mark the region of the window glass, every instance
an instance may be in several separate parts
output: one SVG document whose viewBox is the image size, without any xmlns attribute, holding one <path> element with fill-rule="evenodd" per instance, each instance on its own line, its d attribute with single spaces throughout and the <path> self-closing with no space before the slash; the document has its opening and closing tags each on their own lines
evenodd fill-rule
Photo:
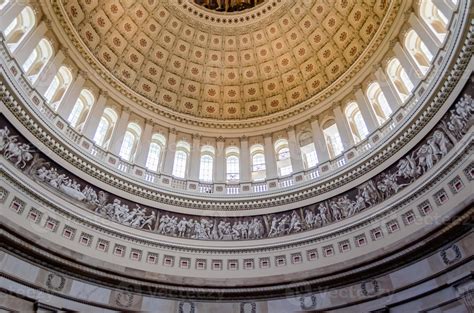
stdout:
<svg viewBox="0 0 474 313">
<path fill-rule="evenodd" d="M 199 177 L 201 181 L 210 182 L 212 182 L 213 178 L 213 159 L 214 158 L 209 155 L 204 155 L 201 157 L 200 164 L 200 173 Z"/>
<path fill-rule="evenodd" d="M 175 158 L 173 168 L 173 175 L 180 178 L 185 178 L 187 162 L 187 153 L 181 150 L 180 150 L 175 153 Z"/>
</svg>

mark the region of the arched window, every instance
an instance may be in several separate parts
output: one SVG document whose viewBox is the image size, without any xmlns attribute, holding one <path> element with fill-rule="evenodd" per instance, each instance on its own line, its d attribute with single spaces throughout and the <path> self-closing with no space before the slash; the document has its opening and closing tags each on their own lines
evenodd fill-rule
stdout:
<svg viewBox="0 0 474 313">
<path fill-rule="evenodd" d="M 72 75 L 69 69 L 68 70 L 65 66 L 61 66 L 58 71 L 50 85 L 46 91 L 44 95 L 47 103 L 48 103 L 55 109 L 57 108 L 57 104 L 60 102 L 64 95 L 72 80 Z"/>
<path fill-rule="evenodd" d="M 235 147 L 228 147 L 225 152 L 226 162 L 226 173 L 227 181 L 237 181 L 240 179 L 239 148 Z"/>
<path fill-rule="evenodd" d="M 413 83 L 409 78 L 405 70 L 401 65 L 397 58 L 393 58 L 388 64 L 387 69 L 387 73 L 399 96 L 404 102 L 410 94 L 414 87 Z"/>
<path fill-rule="evenodd" d="M 94 97 L 89 90 L 83 89 L 80 94 L 80 95 L 73 108 L 67 120 L 70 124 L 74 128 L 84 121 L 85 117 L 86 117 L 88 112 L 94 103 Z"/>
<path fill-rule="evenodd" d="M 420 14 L 422 19 L 430 29 L 438 38 L 442 43 L 446 37 L 447 33 L 448 20 L 437 7 L 433 4 L 432 0 L 422 0 L 420 3 Z"/>
<path fill-rule="evenodd" d="M 367 90 L 367 96 L 372 107 L 377 117 L 379 124 L 383 124 L 390 116 L 393 113 L 385 97 L 379 84 L 375 82 L 375 83 L 370 84 Z"/>
<path fill-rule="evenodd" d="M 37 46 L 32 52 L 22 66 L 22 67 L 28 78 L 32 82 L 36 81 L 36 80 L 52 56 L 53 54 L 53 49 L 49 41 L 43 38 L 40 41 Z"/>
<path fill-rule="evenodd" d="M 278 172 L 280 176 L 286 176 L 292 173 L 292 166 L 291 162 L 290 155 L 288 140 L 286 139 L 278 139 L 274 144 L 274 146 L 277 158 L 277 164 Z"/>
<path fill-rule="evenodd" d="M 111 135 L 116 122 L 118 117 L 115 111 L 109 108 L 106 108 L 100 121 L 93 139 L 94 142 L 98 145 L 105 148 L 107 144 L 107 142 Z"/>
<path fill-rule="evenodd" d="M 201 148 L 200 168 L 199 175 L 199 179 L 204 182 L 212 182 L 213 180 L 213 170 L 215 151 L 214 147 L 206 145 Z"/>
<path fill-rule="evenodd" d="M 407 34 L 405 40 L 405 46 L 409 54 L 423 74 L 426 74 L 430 66 L 433 56 L 421 39 L 418 35 L 414 30 L 410 30 Z"/>
<path fill-rule="evenodd" d="M 351 102 L 346 106 L 345 113 L 347 119 L 352 133 L 356 143 L 364 139 L 369 133 L 357 103 Z"/>
<path fill-rule="evenodd" d="M 173 167 L 173 176 L 180 178 L 186 178 L 188 158 L 190 150 L 190 144 L 184 141 L 179 141 L 176 146 L 176 150 Z"/>
<path fill-rule="evenodd" d="M 313 167 L 317 165 L 319 161 L 318 160 L 317 153 L 315 148 L 314 141 L 312 135 L 309 131 L 304 131 L 306 132 L 302 132 L 299 136 L 299 140 L 300 148 L 305 169 L 308 169 Z"/>
<path fill-rule="evenodd" d="M 157 171 L 160 166 L 161 156 L 163 150 L 166 142 L 166 140 L 164 136 L 160 134 L 153 134 L 147 158 L 146 166 L 148 170 Z"/>
<path fill-rule="evenodd" d="M 133 122 L 129 123 L 123 139 L 119 155 L 121 158 L 129 162 L 133 162 L 134 156 L 141 134 L 141 130 L 140 126 Z"/>
<path fill-rule="evenodd" d="M 72 127 L 75 127 L 81 115 L 81 114 L 85 107 L 84 103 L 82 99 L 78 99 L 75 104 L 68 118 L 68 122 L 70 123 Z"/>
<path fill-rule="evenodd" d="M 250 149 L 251 158 L 252 164 L 252 180 L 254 181 L 258 181 L 265 180 L 266 176 L 266 170 L 265 159 L 264 150 L 263 146 L 259 144 L 254 144 Z"/>
<path fill-rule="evenodd" d="M 28 33 L 32 30 L 36 22 L 35 16 L 34 12 L 30 6 L 26 6 L 14 20 L 7 26 L 3 32 L 5 40 L 10 51 L 14 51 L 17 47 L 24 39 Z"/>
<path fill-rule="evenodd" d="M 325 124 L 323 128 L 323 132 L 325 137 L 325 139 L 331 158 L 334 158 L 339 155 L 344 151 L 343 146 L 337 126 L 334 120 L 333 120 L 326 123 Z"/>
</svg>

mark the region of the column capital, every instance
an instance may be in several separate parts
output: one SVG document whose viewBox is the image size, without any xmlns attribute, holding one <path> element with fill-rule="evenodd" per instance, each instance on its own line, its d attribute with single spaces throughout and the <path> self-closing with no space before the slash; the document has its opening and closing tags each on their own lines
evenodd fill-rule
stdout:
<svg viewBox="0 0 474 313">
<path fill-rule="evenodd" d="M 69 57 L 69 48 L 65 47 L 66 46 L 62 46 L 59 48 L 59 52 L 60 51 L 67 57 Z"/>
<path fill-rule="evenodd" d="M 273 136 L 273 134 L 271 133 L 264 133 L 263 136 L 265 138 L 270 138 L 268 137 L 272 138 Z"/>
<path fill-rule="evenodd" d="M 393 49 L 398 42 L 399 44 L 399 42 L 398 38 L 396 38 L 392 39 L 389 43 L 389 49 Z"/>
<path fill-rule="evenodd" d="M 99 92 L 99 96 L 104 96 L 102 97 L 108 98 L 109 96 L 109 92 L 105 90 L 100 90 Z"/>
<path fill-rule="evenodd" d="M 177 130 L 175 128 L 171 128 L 170 130 L 169 128 L 169 134 L 177 135 L 175 134 L 177 134 Z"/>
<path fill-rule="evenodd" d="M 380 67 L 380 63 L 375 63 L 377 64 L 372 64 L 372 73 L 376 73 Z"/>
<path fill-rule="evenodd" d="M 318 116 L 312 115 L 309 120 L 311 124 L 314 124 L 315 122 L 318 123 L 319 126 L 319 121 Z"/>
<path fill-rule="evenodd" d="M 353 88 L 353 92 L 357 92 L 359 89 L 362 89 L 362 85 L 360 84 L 356 84 L 358 85 L 354 85 Z"/>
<path fill-rule="evenodd" d="M 81 70 L 78 71 L 78 76 L 80 76 L 84 78 L 84 80 L 87 80 L 88 79 L 88 75 L 89 75 L 87 71 Z"/>
<path fill-rule="evenodd" d="M 411 14 L 414 13 L 413 7 L 408 7 L 410 8 L 407 8 L 405 12 L 403 14 L 403 19 L 406 23 L 410 17 Z"/>
<path fill-rule="evenodd" d="M 46 25 L 48 28 L 49 29 L 53 28 L 52 27 L 52 23 L 51 20 L 47 19 L 48 18 L 43 18 L 43 20 L 42 20 Z"/>
<path fill-rule="evenodd" d="M 291 132 L 291 131 L 295 132 L 295 126 L 291 125 L 289 125 L 286 129 L 287 132 Z"/>
<path fill-rule="evenodd" d="M 195 140 L 199 140 L 203 137 L 199 134 L 197 133 L 193 133 L 195 134 L 192 134 L 192 139 Z"/>
<path fill-rule="evenodd" d="M 155 124 L 153 120 L 154 119 L 149 118 L 145 118 L 145 124 L 149 124 L 150 125 L 155 126 Z"/>
<path fill-rule="evenodd" d="M 240 141 L 248 141 L 249 140 L 248 136 L 244 135 L 240 137 Z"/>
</svg>

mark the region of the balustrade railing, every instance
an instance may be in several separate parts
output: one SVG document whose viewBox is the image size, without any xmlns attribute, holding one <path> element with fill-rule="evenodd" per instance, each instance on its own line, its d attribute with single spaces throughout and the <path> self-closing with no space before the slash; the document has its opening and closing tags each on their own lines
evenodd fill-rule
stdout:
<svg viewBox="0 0 474 313">
<path fill-rule="evenodd" d="M 295 181 L 294 181 L 293 177 L 290 177 L 280 180 L 278 184 L 279 188 L 286 188 L 291 186 L 294 185 Z"/>
<path fill-rule="evenodd" d="M 238 185 L 227 185 L 226 188 L 226 194 L 235 195 L 240 193 L 240 186 Z"/>
<path fill-rule="evenodd" d="M 157 180 L 158 175 L 154 173 L 146 172 L 145 171 L 144 177 L 145 181 L 149 182 L 150 183 L 155 183 Z"/>
<path fill-rule="evenodd" d="M 206 184 L 200 183 L 198 187 L 198 191 L 201 193 L 205 193 L 209 194 L 213 193 L 213 185 L 211 184 Z"/>
<path fill-rule="evenodd" d="M 130 170 L 132 166 L 128 163 L 124 161 L 120 160 L 117 167 L 120 171 L 125 173 L 129 173 Z"/>
<path fill-rule="evenodd" d="M 279 180 L 275 187 L 266 181 L 252 182 L 240 182 L 238 173 L 227 173 L 227 183 L 223 189 L 226 195 L 238 195 L 243 192 L 258 193 L 264 193 L 272 189 L 283 189 L 299 184 L 315 182 L 323 176 L 327 176 L 374 150 L 383 140 L 380 140 L 396 131 L 405 118 L 400 119 L 399 115 L 406 116 L 419 106 L 420 96 L 415 92 L 426 90 L 428 85 L 432 84 L 438 77 L 431 71 L 420 83 L 399 110 L 393 113 L 391 117 L 373 133 L 350 149 L 353 154 L 348 160 L 347 151 L 335 158 L 308 170 L 298 173 L 294 173 L 290 176 Z M 48 105 L 42 95 L 38 94 L 32 87 L 31 81 L 23 75 L 18 75 L 12 73 L 11 77 L 17 77 L 16 81 L 11 79 L 11 84 L 17 84 L 23 88 L 14 88 L 20 92 L 20 96 L 29 104 L 30 109 L 36 112 L 51 125 L 62 125 L 60 134 L 74 144 L 74 146 L 79 146 L 86 150 L 91 157 L 100 163 L 118 170 L 125 174 L 135 174 L 140 171 L 143 175 L 134 175 L 133 179 L 139 179 L 154 186 L 162 186 L 192 192 L 211 194 L 216 194 L 213 183 L 198 183 L 196 187 L 188 188 L 188 181 L 163 174 L 151 172 L 146 169 L 124 161 L 98 146 L 91 140 L 73 128 Z M 4 67 L 4 71 L 11 71 L 13 67 L 18 71 L 22 70 L 6 48 L 3 42 L 0 42 L 0 53 L 1 61 L 9 66 Z M 254 164 L 252 168 L 253 174 L 260 171 L 265 177 L 265 164 Z M 118 160 L 115 164 L 106 161 L 109 156 L 114 157 Z M 0 93 L 8 92 L 6 86 L 1 86 Z M 251 185 L 243 190 L 242 185 Z M 370 140 L 377 135 L 378 140 Z M 298 181 L 294 178 L 298 176 Z"/>
<path fill-rule="evenodd" d="M 266 183 L 255 183 L 257 184 L 253 184 L 253 188 L 252 188 L 255 193 L 259 193 L 266 192 L 268 189 L 268 187 Z"/>
</svg>

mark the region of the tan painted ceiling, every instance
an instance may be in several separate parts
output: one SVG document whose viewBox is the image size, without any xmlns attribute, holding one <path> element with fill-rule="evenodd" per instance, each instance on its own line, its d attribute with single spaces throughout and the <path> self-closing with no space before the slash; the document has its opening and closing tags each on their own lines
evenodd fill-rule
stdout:
<svg viewBox="0 0 474 313">
<path fill-rule="evenodd" d="M 192 0 L 63 0 L 65 11 L 79 38 L 93 55 L 108 70 L 108 75 L 112 75 L 136 92 L 152 101 L 158 106 L 164 106 L 178 112 L 200 117 L 219 119 L 242 119 L 266 115 L 289 108 L 316 95 L 349 70 L 368 46 L 388 13 L 389 1 L 385 0 L 268 0 L 254 8 L 236 13 L 221 13 L 208 10 L 198 5 Z"/>
</svg>

